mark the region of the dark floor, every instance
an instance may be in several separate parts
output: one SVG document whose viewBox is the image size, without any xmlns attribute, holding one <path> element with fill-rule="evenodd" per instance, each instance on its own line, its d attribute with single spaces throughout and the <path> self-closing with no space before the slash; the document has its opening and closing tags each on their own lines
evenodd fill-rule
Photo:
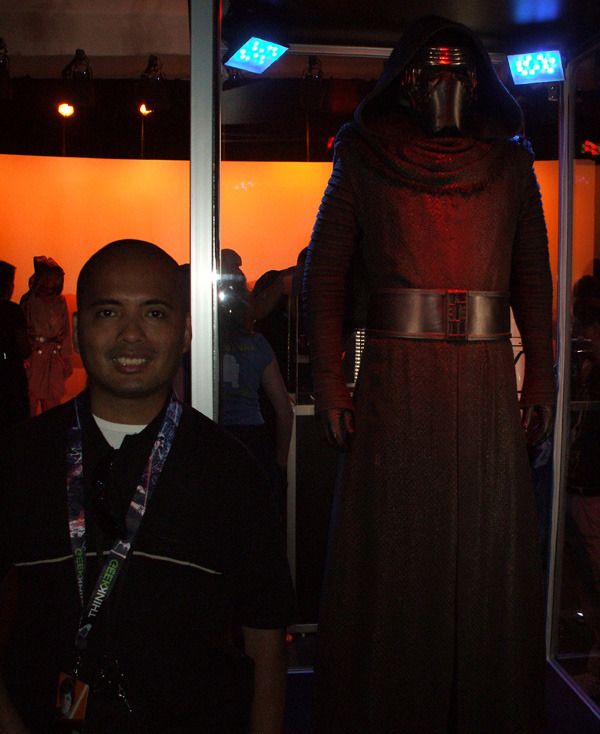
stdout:
<svg viewBox="0 0 600 734">
<path fill-rule="evenodd" d="M 586 679 L 581 677 L 585 672 L 588 656 L 570 656 L 561 661 L 561 666 L 549 665 L 547 675 L 547 704 L 548 724 L 545 734 L 600 734 L 600 719 L 582 699 L 576 691 L 577 685 L 585 687 Z M 315 635 L 296 635 L 290 645 L 290 671 L 288 677 L 288 690 L 286 711 L 285 734 L 312 734 L 312 707 L 314 680 L 312 665 L 314 659 Z M 562 676 L 560 667 L 570 672 L 573 678 Z M 567 680 L 575 680 L 575 685 L 569 684 Z"/>
</svg>

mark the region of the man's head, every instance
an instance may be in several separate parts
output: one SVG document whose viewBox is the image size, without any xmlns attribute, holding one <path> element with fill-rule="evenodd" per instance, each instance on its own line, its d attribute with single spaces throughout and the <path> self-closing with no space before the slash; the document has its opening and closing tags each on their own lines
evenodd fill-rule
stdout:
<svg viewBox="0 0 600 734">
<path fill-rule="evenodd" d="M 171 383 L 180 363 L 181 354 L 188 349 L 191 337 L 190 318 L 187 309 L 181 271 L 175 260 L 157 246 L 140 240 L 120 240 L 108 244 L 93 255 L 82 268 L 77 283 L 77 312 L 74 329 L 77 347 L 87 372 L 93 413 L 107 420 L 124 423 L 147 423 L 159 413 L 171 390 Z"/>
</svg>

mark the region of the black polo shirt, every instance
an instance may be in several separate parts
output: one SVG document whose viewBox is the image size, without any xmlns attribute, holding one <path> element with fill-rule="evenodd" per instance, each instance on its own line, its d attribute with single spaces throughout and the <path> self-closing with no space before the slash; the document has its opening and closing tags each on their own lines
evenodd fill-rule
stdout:
<svg viewBox="0 0 600 734">
<path fill-rule="evenodd" d="M 107 649 L 117 656 L 125 676 L 128 697 L 143 731 L 197 731 L 222 733 L 237 730 L 225 717 L 237 707 L 236 677 L 245 667 L 228 643 L 233 622 L 256 628 L 280 628 L 289 624 L 293 606 L 288 568 L 265 480 L 244 447 L 199 413 L 185 406 L 176 438 L 142 522 L 129 562 L 90 637 L 90 661 Z M 19 604 L 16 627 L 10 639 L 5 674 L 10 695 L 27 724 L 33 731 L 48 731 L 53 717 L 58 673 L 72 664 L 74 639 L 80 612 L 68 527 L 65 478 L 67 433 L 75 415 L 72 402 L 35 418 L 12 436 L 2 460 L 0 488 L 2 571 L 13 565 L 19 577 Z M 98 567 L 98 556 L 109 542 L 95 521 L 93 507 L 94 471 L 112 453 L 87 410 L 82 420 L 88 551 L 88 593 Z M 129 437 L 111 458 L 116 482 L 109 503 L 116 518 L 126 510 L 135 482 L 139 480 L 160 423 L 160 417 L 140 434 Z"/>
</svg>

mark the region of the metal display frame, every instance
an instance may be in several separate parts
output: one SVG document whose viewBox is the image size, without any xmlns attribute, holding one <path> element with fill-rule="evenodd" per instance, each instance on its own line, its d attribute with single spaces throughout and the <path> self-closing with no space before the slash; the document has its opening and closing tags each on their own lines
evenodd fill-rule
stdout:
<svg viewBox="0 0 600 734">
<path fill-rule="evenodd" d="M 571 391 L 570 387 L 571 361 L 571 337 L 572 325 L 571 312 L 574 192 L 574 166 L 576 83 L 577 72 L 583 62 L 592 54 L 600 51 L 600 39 L 596 39 L 566 64 L 565 79 L 560 95 L 559 148 L 559 229 L 557 307 L 557 355 L 558 389 L 554 436 L 552 517 L 547 602 L 546 649 L 548 663 L 569 688 L 575 692 L 596 717 L 600 719 L 600 708 L 577 684 L 557 660 L 562 581 L 562 558 L 566 505 L 566 487 L 569 455 Z"/>
<path fill-rule="evenodd" d="M 218 361 L 217 309 L 215 279 L 218 245 L 218 225 L 219 221 L 218 198 L 220 160 L 220 26 L 221 12 L 220 3 L 212 0 L 190 0 L 191 93 L 190 156 L 190 240 L 191 308 L 193 335 L 191 347 L 191 377 L 192 405 L 210 418 L 216 419 L 219 371 Z"/>
<path fill-rule="evenodd" d="M 191 40 L 191 151 L 190 174 L 191 239 L 190 246 L 193 321 L 192 364 L 201 366 L 192 370 L 192 404 L 209 417 L 216 417 L 219 371 L 215 275 L 218 256 L 219 232 L 218 190 L 220 161 L 220 27 L 221 7 L 218 1 L 190 0 Z M 591 54 L 600 50 L 600 41 L 596 41 L 565 65 L 565 79 L 560 95 L 558 308 L 557 317 L 558 396 L 554 438 L 552 519 L 547 612 L 546 649 L 548 664 L 597 716 L 600 712 L 596 705 L 578 686 L 556 659 L 562 564 L 562 537 L 564 522 L 564 488 L 566 480 L 569 435 L 571 299 L 573 232 L 574 143 L 576 76 L 580 64 Z M 287 534 L 288 551 L 292 574 L 296 576 L 296 441 L 295 420 L 289 462 Z M 371 49 L 329 46 L 319 52 L 337 55 L 381 56 L 382 49 Z M 296 405 L 295 416 L 311 415 L 312 405 Z M 316 631 L 316 625 L 298 625 L 297 632 Z M 293 52 L 314 51 L 316 47 L 296 45 Z"/>
</svg>

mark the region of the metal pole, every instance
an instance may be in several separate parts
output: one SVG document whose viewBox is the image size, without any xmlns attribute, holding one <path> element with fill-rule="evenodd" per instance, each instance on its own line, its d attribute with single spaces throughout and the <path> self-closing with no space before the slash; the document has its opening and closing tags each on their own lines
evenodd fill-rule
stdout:
<svg viewBox="0 0 600 734">
<path fill-rule="evenodd" d="M 191 382 L 193 406 L 213 419 L 216 413 L 218 381 L 218 358 L 216 322 L 216 292 L 214 275 L 218 248 L 218 180 L 220 157 L 220 86 L 218 82 L 221 8 L 219 0 L 190 0 L 191 42 L 191 149 L 190 172 L 190 223 L 191 305 L 193 336 L 191 351 L 192 375 Z"/>
<path fill-rule="evenodd" d="M 562 536 L 564 514 L 561 493 L 566 473 L 565 457 L 568 451 L 569 430 L 568 425 L 569 415 L 568 404 L 570 388 L 569 380 L 570 344 L 570 292 L 571 288 L 572 232 L 573 157 L 574 89 L 573 68 L 571 64 L 566 67 L 565 81 L 560 95 L 559 156 L 559 242 L 557 296 L 557 348 L 558 392 L 554 436 L 552 517 L 548 585 L 546 639 L 547 656 L 549 660 L 555 655 L 554 642 L 556 635 L 559 615 L 561 580 L 558 545 Z"/>
</svg>

